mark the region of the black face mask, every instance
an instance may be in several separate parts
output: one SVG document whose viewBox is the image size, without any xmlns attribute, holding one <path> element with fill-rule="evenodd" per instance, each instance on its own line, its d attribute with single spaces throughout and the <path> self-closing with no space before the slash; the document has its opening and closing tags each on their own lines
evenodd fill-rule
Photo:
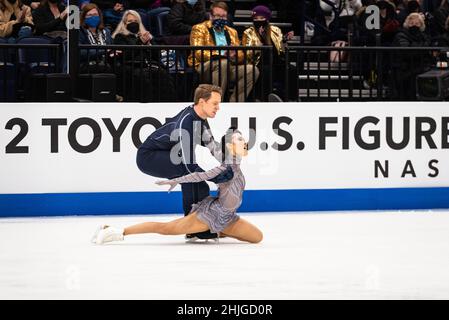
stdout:
<svg viewBox="0 0 449 320">
<path fill-rule="evenodd" d="M 409 28 L 410 33 L 414 34 L 418 34 L 420 32 L 420 28 L 416 26 L 413 26 Z"/>
<path fill-rule="evenodd" d="M 127 23 L 126 29 L 127 27 L 127 30 L 134 34 L 137 34 L 139 31 L 139 24 L 136 22 L 132 22 L 128 24 Z"/>
<path fill-rule="evenodd" d="M 268 21 L 264 20 L 262 21 L 253 21 L 254 27 L 257 29 L 255 30 L 259 30 L 260 27 L 262 27 L 266 28 L 267 24 L 268 26 Z"/>
</svg>

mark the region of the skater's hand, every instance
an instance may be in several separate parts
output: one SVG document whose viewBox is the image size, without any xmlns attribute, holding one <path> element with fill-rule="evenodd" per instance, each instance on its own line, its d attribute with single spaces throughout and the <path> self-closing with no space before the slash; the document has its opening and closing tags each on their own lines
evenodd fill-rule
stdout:
<svg viewBox="0 0 449 320">
<path fill-rule="evenodd" d="M 176 187 L 177 183 L 170 180 L 166 180 L 162 181 L 156 181 L 155 183 L 158 185 L 170 185 L 170 187 L 168 191 L 169 192 L 170 192 Z"/>
<path fill-rule="evenodd" d="M 217 184 L 224 183 L 225 183 L 233 179 L 234 175 L 233 171 L 231 167 L 232 166 L 227 166 L 227 169 L 216 177 L 209 180 L 207 180 Z"/>
</svg>

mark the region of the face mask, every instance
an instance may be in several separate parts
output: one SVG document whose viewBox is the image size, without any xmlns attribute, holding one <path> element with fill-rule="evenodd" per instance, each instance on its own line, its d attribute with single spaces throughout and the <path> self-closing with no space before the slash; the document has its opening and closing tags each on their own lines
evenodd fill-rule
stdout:
<svg viewBox="0 0 449 320">
<path fill-rule="evenodd" d="M 98 16 L 92 16 L 85 19 L 85 22 L 88 27 L 95 28 L 100 24 L 100 17 Z"/>
<path fill-rule="evenodd" d="M 410 33 L 415 34 L 419 33 L 420 32 L 420 28 L 416 26 L 413 26 L 409 28 Z"/>
<path fill-rule="evenodd" d="M 214 28 L 221 29 L 228 25 L 228 21 L 224 19 L 217 19 L 213 21 L 213 24 Z"/>
<path fill-rule="evenodd" d="M 134 34 L 137 34 L 139 31 L 139 24 L 136 22 L 132 22 L 127 25 L 127 30 Z"/>
<path fill-rule="evenodd" d="M 198 1 L 199 0 L 187 0 L 188 4 L 193 7 Z"/>
<path fill-rule="evenodd" d="M 269 23 L 265 20 L 261 21 L 253 21 L 254 27 L 257 29 L 255 30 L 259 30 L 260 27 L 264 27 L 265 28 L 268 24 Z"/>
</svg>

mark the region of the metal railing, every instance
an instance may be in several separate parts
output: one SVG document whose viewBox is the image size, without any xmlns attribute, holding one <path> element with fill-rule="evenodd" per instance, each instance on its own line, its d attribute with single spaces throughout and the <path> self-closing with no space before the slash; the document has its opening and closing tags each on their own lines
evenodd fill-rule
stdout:
<svg viewBox="0 0 449 320">
<path fill-rule="evenodd" d="M 32 88 L 27 87 L 32 76 L 38 73 L 57 73 L 62 72 L 64 61 L 61 53 L 62 49 L 60 44 L 14 44 L 0 43 L 0 101 L 15 101 L 26 100 L 27 96 L 31 96 L 31 92 Z"/>
<path fill-rule="evenodd" d="M 449 48 L 333 47 L 290 46 L 286 48 L 285 62 L 279 67 L 274 65 L 272 47 L 200 47 L 167 45 L 161 46 L 132 46 L 114 45 L 102 46 L 80 45 L 78 49 L 80 60 L 76 74 L 110 73 L 115 75 L 118 94 L 124 96 L 124 101 L 147 102 L 161 102 L 192 101 L 195 87 L 201 83 L 214 83 L 226 88 L 224 101 L 267 101 L 267 95 L 282 86 L 290 101 L 395 101 L 416 100 L 416 76 L 435 66 L 436 62 L 442 57 L 449 60 L 446 54 Z M 27 90 L 27 80 L 34 74 L 60 72 L 63 68 L 62 64 L 61 45 L 55 44 L 0 44 L 0 101 L 24 101 Z M 279 83 L 277 69 L 283 69 L 284 80 Z M 239 63 L 234 62 L 231 52 L 239 52 Z M 275 80 L 273 74 L 277 75 Z"/>
<path fill-rule="evenodd" d="M 266 64 L 271 66 L 273 62 L 273 56 L 272 47 L 222 46 L 224 47 L 208 46 L 196 47 L 181 45 L 156 45 L 150 46 L 128 45 L 79 45 L 80 66 L 79 74 L 110 73 L 117 75 L 117 93 L 123 96 L 125 101 L 151 102 L 180 101 L 192 101 L 194 90 L 199 83 L 212 83 L 225 88 L 224 101 L 266 101 L 268 95 L 271 91 L 272 78 L 270 73 L 259 72 L 259 66 Z M 233 54 L 240 57 L 239 61 L 233 58 Z"/>
<path fill-rule="evenodd" d="M 438 59 L 449 50 L 449 48 L 426 47 L 420 48 L 368 47 L 323 47 L 300 46 L 286 48 L 286 68 L 293 65 L 297 71 L 294 84 L 286 77 L 287 86 L 294 86 L 298 93 L 298 99 L 302 101 L 355 101 L 378 100 L 402 101 L 407 100 L 416 100 L 416 76 L 434 67 Z"/>
</svg>

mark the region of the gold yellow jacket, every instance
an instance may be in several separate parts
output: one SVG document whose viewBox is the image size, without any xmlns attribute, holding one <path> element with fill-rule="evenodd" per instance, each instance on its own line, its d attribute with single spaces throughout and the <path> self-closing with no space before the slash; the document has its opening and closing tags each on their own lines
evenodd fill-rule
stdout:
<svg viewBox="0 0 449 320">
<path fill-rule="evenodd" d="M 202 23 L 193 26 L 190 36 L 190 46 L 216 46 L 212 23 L 213 22 L 209 20 Z M 203 57 L 203 62 L 211 61 L 211 52 L 213 56 L 219 56 L 219 50 L 204 50 L 203 54 L 202 56 L 201 50 L 195 50 L 195 67 L 199 66 Z M 240 42 L 237 31 L 229 26 L 225 26 L 225 34 L 227 39 L 231 46 L 240 46 Z M 238 51 L 237 57 L 237 61 L 239 64 L 243 62 L 244 56 L 243 51 Z M 188 62 L 190 66 L 193 66 L 193 54 L 189 56 Z"/>
<path fill-rule="evenodd" d="M 13 21 L 9 21 L 13 13 L 17 18 L 21 12 L 17 0 L 12 6 L 8 1 L 4 1 L 3 4 L 4 8 L 0 8 L 0 37 L 6 37 L 10 36 L 13 30 L 13 25 L 17 22 Z M 22 5 L 22 10 L 25 10 L 25 18 L 23 22 L 26 23 L 33 24 L 33 21 L 31 12 L 31 8 L 25 5 Z"/>
<path fill-rule="evenodd" d="M 255 27 L 250 27 L 244 31 L 242 42 L 242 46 L 263 46 L 262 42 L 257 34 Z M 275 26 L 270 25 L 271 31 L 271 39 L 273 43 L 277 50 L 277 54 L 281 56 L 284 52 L 283 43 L 283 35 L 281 29 Z M 249 62 L 253 63 L 253 57 L 255 60 L 256 65 L 260 62 L 261 51 L 255 51 L 255 58 L 253 56 L 253 51 L 249 49 L 248 56 Z"/>
</svg>

